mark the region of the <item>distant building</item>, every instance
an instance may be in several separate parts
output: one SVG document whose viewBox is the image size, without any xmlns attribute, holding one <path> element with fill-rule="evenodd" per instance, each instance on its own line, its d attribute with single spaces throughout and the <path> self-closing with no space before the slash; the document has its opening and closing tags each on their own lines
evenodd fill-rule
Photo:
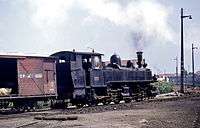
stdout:
<svg viewBox="0 0 200 128">
<path fill-rule="evenodd" d="M 187 85 L 193 85 L 193 74 L 191 73 L 187 73 L 189 74 L 185 74 L 184 80 L 184 84 Z M 180 75 L 177 77 L 176 75 L 174 76 L 169 77 L 169 82 L 173 83 L 177 85 L 180 85 Z M 194 78 L 194 83 L 196 86 L 200 86 L 200 71 L 199 71 L 195 73 Z"/>
<path fill-rule="evenodd" d="M 163 74 L 159 74 L 157 79 L 159 80 L 157 81 L 165 81 L 169 82 L 169 78 L 176 76 L 174 75 L 176 74 L 172 74 L 168 73 L 169 74 L 165 73 Z"/>
</svg>

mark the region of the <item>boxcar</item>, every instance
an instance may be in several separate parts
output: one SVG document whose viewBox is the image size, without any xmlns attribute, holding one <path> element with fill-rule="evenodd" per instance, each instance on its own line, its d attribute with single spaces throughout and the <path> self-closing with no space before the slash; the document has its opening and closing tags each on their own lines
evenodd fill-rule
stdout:
<svg viewBox="0 0 200 128">
<path fill-rule="evenodd" d="M 33 106 L 37 104 L 37 101 L 42 101 L 51 99 L 56 98 L 57 94 L 56 83 L 56 73 L 55 60 L 53 57 L 31 56 L 8 55 L 0 55 L 0 107 L 6 108 L 10 106 L 15 107 L 13 108 L 35 107 Z"/>
</svg>

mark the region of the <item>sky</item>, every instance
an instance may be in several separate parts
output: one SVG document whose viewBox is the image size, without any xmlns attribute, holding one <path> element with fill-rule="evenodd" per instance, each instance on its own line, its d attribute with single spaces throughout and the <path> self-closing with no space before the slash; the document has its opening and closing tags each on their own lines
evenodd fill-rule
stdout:
<svg viewBox="0 0 200 128">
<path fill-rule="evenodd" d="M 200 55 L 200 40 L 199 32 L 200 28 L 200 17 L 199 13 L 200 9 L 200 1 L 198 0 L 0 0 L 0 53 L 16 53 L 50 55 L 61 50 L 92 51 L 91 48 L 98 52 L 103 53 L 104 55 L 103 59 L 108 60 L 111 55 L 115 53 L 119 55 L 123 59 L 129 59 L 136 58 L 136 51 L 143 51 L 147 63 L 154 73 L 174 73 L 176 64 L 174 60 L 177 56 L 180 63 L 180 8 L 184 8 L 184 15 L 192 15 L 193 20 L 184 19 L 184 35 L 185 57 L 185 69 L 191 72 L 191 45 L 192 43 L 199 48 L 195 50 L 195 69 L 196 71 L 200 70 L 200 60 L 198 59 Z"/>
</svg>

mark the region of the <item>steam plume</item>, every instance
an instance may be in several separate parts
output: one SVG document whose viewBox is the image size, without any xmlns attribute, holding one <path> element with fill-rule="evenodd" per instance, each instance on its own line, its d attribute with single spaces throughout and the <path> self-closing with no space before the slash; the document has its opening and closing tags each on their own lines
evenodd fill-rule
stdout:
<svg viewBox="0 0 200 128">
<path fill-rule="evenodd" d="M 167 21 L 168 15 L 168 8 L 167 8 L 156 0 L 123 0 L 124 2 L 117 0 L 29 0 L 29 4 L 33 10 L 32 21 L 40 28 L 48 28 L 48 32 L 51 27 L 58 26 L 68 19 L 68 12 L 76 7 L 76 8 L 84 10 L 88 13 L 86 17 L 81 17 L 83 22 L 88 22 L 87 18 L 91 21 L 96 18 L 93 17 L 98 17 L 102 20 L 106 20 L 117 26 L 122 26 L 127 28 L 130 32 L 130 37 L 131 41 L 136 49 L 141 49 L 149 44 L 148 40 L 153 38 L 153 42 L 167 42 L 173 40 L 173 32 L 170 28 Z"/>
</svg>

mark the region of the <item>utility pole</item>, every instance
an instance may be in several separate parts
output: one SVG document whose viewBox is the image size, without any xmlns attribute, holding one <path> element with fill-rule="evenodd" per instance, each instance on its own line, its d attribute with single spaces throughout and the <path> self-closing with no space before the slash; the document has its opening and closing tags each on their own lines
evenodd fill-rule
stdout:
<svg viewBox="0 0 200 128">
<path fill-rule="evenodd" d="M 174 60 L 176 61 L 176 83 L 178 86 L 178 58 L 177 56 Z"/>
<path fill-rule="evenodd" d="M 192 19 L 191 15 L 184 16 L 183 13 L 183 8 L 181 8 L 181 83 L 180 92 L 183 93 L 184 93 L 184 50 L 183 35 L 183 19 L 189 17 L 187 18 Z"/>
<path fill-rule="evenodd" d="M 195 80 L 194 67 L 194 49 L 196 49 L 198 48 L 193 46 L 195 45 L 192 43 L 192 83 L 194 88 L 195 84 Z"/>
</svg>

